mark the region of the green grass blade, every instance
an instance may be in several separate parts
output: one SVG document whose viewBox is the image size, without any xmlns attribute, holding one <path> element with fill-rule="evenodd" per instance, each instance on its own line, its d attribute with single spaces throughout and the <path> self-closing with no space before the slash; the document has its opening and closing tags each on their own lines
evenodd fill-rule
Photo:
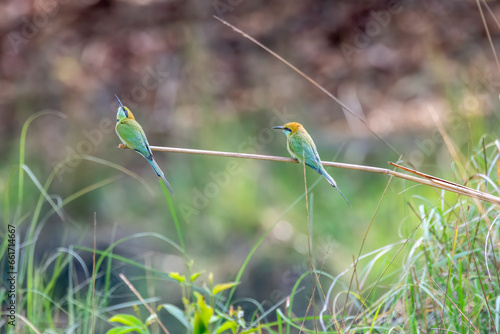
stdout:
<svg viewBox="0 0 500 334">
<path fill-rule="evenodd" d="M 18 216 L 22 211 L 22 207 L 24 184 L 24 174 L 21 166 L 25 166 L 25 147 L 27 132 L 29 125 L 37 118 L 46 115 L 55 115 L 62 118 L 67 118 L 62 112 L 48 110 L 48 111 L 37 112 L 28 118 L 24 124 L 22 129 L 20 138 L 19 159 L 19 163 L 18 188 L 18 198 L 17 207 L 16 211 Z"/>
</svg>

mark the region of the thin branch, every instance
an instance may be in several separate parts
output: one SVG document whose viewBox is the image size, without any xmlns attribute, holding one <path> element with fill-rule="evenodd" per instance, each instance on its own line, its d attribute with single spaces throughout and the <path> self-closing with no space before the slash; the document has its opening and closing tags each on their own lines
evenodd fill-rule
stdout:
<svg viewBox="0 0 500 334">
<path fill-rule="evenodd" d="M 494 319 L 489 305 L 488 298 L 488 297 L 485 291 L 483 283 L 481 277 L 481 273 L 478 266 L 474 252 L 473 246 L 471 242 L 468 224 L 465 224 L 466 234 L 468 243 L 471 250 L 470 256 L 472 257 L 475 268 L 478 275 L 478 281 L 482 291 L 489 316 L 490 316 L 491 322 L 493 324 L 494 334 L 498 334 L 496 327 L 495 319 Z"/>
<path fill-rule="evenodd" d="M 258 41 L 254 38 L 233 25 L 221 18 L 215 15 L 212 16 L 222 23 L 226 25 L 236 32 L 240 34 L 254 43 L 266 51 L 291 68 L 296 72 L 315 86 L 336 102 L 346 111 L 365 125 L 368 130 L 378 139 L 383 143 L 392 151 L 398 156 L 401 156 L 401 154 L 397 152 L 397 150 L 374 131 L 370 127 L 366 121 L 361 117 L 357 114 L 353 112 L 350 108 L 339 99 L 318 83 L 306 74 L 286 60 L 278 54 Z"/>
<path fill-rule="evenodd" d="M 314 274 L 319 284 L 319 278 L 317 273 L 313 270 L 314 266 L 312 262 L 311 247 L 311 223 L 309 206 L 308 197 L 308 189 L 306 176 L 305 151 L 303 148 L 303 162 L 302 160 L 304 177 L 305 195 L 306 208 L 308 227 L 308 239 L 307 243 L 308 247 L 308 255 L 311 285 L 312 292 L 308 307 L 305 313 L 304 319 L 302 323 L 300 328 L 300 332 L 302 332 L 307 316 L 310 307 L 312 306 L 313 313 L 313 317 L 314 329 L 316 334 L 318 333 L 317 326 L 315 309 L 314 304 L 314 297 L 316 286 L 313 279 Z"/>
<path fill-rule="evenodd" d="M 456 309 L 468 323 L 474 330 L 474 334 L 475 333 L 479 334 L 480 332 L 479 331 L 473 324 L 469 319 L 460 309 L 447 294 L 446 297 L 453 305 Z M 436 281 L 424 270 L 424 271 L 426 275 L 443 294 L 444 292 L 443 290 Z"/>
<path fill-rule="evenodd" d="M 159 318 L 155 311 L 148 305 L 140 294 L 130 282 L 123 273 L 120 273 L 119 276 L 126 284 L 129 288 L 138 298 L 147 309 L 150 313 L 151 315 L 155 317 L 155 320 L 160 326 L 166 334 L 170 334 L 166 327 L 164 325 Z"/>
<path fill-rule="evenodd" d="M 419 223 L 410 234 L 389 262 L 376 281 L 369 291 L 367 296 L 365 297 L 353 319 L 351 323 L 345 332 L 350 334 L 350 330 L 355 323 L 357 318 L 361 313 L 363 308 L 367 302 L 369 298 L 381 280 L 393 263 L 403 249 L 423 223 L 424 219 L 425 218 L 421 218 Z M 427 212 L 426 216 L 429 214 Z"/>
<path fill-rule="evenodd" d="M 452 192 L 496 204 L 500 205 L 500 197 L 489 194 L 452 182 L 413 170 L 390 162 L 390 164 L 394 166 L 415 174 L 419 177 L 398 172 L 389 169 L 369 166 L 323 161 L 322 164 L 326 167 L 332 167 L 355 170 L 388 175 L 422 184 Z M 275 156 L 241 153 L 216 151 L 192 149 L 152 146 L 150 150 L 164 152 L 192 154 L 227 157 L 249 159 L 257 160 L 274 161 L 292 163 L 297 163 L 297 161 L 291 158 Z"/>
<path fill-rule="evenodd" d="M 393 179 L 392 175 L 388 181 L 377 206 L 364 235 L 358 254 L 357 259 L 354 259 L 353 266 L 353 271 L 346 296 L 344 307 L 342 314 L 342 323 L 345 323 L 346 308 L 348 303 L 348 298 L 350 294 L 353 281 L 357 269 L 357 265 L 361 257 L 363 248 L 372 225 L 378 213 L 386 194 L 390 184 Z"/>
<path fill-rule="evenodd" d="M 476 1 L 481 18 L 485 29 L 492 52 L 494 56 L 497 67 L 497 68 L 500 72 L 500 63 L 494 46 L 489 29 L 480 4 L 478 0 L 476 0 Z M 485 2 L 485 4 L 490 11 L 491 14 L 491 9 L 489 9 L 489 7 Z M 495 17 L 494 15 L 491 16 Z"/>
</svg>

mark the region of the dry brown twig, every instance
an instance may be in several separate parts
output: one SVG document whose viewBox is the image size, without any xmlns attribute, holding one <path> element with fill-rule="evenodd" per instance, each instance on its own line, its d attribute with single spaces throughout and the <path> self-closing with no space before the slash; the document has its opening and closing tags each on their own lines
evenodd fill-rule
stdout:
<svg viewBox="0 0 500 334">
<path fill-rule="evenodd" d="M 137 290 L 130 282 L 123 273 L 120 273 L 119 276 L 126 284 L 129 288 L 138 298 L 150 313 L 151 315 L 155 317 L 155 320 L 166 334 L 170 334 L 166 327 L 165 326 L 161 321 L 154 310 L 148 305 L 140 294 Z"/>
<path fill-rule="evenodd" d="M 410 175 L 384 168 L 325 161 L 321 163 L 327 167 L 333 167 L 363 171 L 388 175 L 426 185 L 480 200 L 500 205 L 500 197 L 486 193 L 449 181 L 425 174 L 415 170 L 390 162 L 391 165 L 416 175 Z M 151 146 L 151 150 L 164 152 L 194 154 L 227 157 L 260 160 L 285 162 L 292 163 L 297 163 L 297 161 L 291 158 L 253 154 L 215 151 L 154 146 Z M 342 102 L 305 74 L 271 50 L 263 45 L 247 34 L 220 18 L 213 16 L 218 20 L 225 24 L 266 50 L 293 69 L 328 95 L 348 111 L 352 113 L 349 108 L 342 103 Z M 393 148 L 382 139 L 374 133 L 374 135 L 385 143 L 395 152 Z M 118 148 L 126 148 L 124 145 L 120 144 Z"/>
<path fill-rule="evenodd" d="M 398 156 L 402 156 L 397 150 L 374 131 L 368 124 L 365 119 L 361 117 L 357 114 L 352 111 L 348 106 L 313 79 L 288 61 L 272 50 L 264 45 L 248 34 L 225 20 L 215 15 L 213 15 L 214 18 L 230 28 L 244 37 L 248 39 L 285 64 L 320 90 L 337 103 L 347 112 L 357 119 L 378 139 L 383 143 L 392 151 Z"/>
<path fill-rule="evenodd" d="M 348 169 L 369 172 L 388 175 L 422 184 L 452 192 L 473 198 L 500 205 L 500 197 L 486 193 L 449 181 L 420 172 L 391 162 L 389 164 L 396 167 L 416 175 L 410 175 L 384 168 L 335 162 L 323 161 L 322 164 L 326 167 L 332 167 Z M 178 148 L 169 147 L 151 146 L 151 150 L 163 152 L 192 154 L 227 157 L 249 159 L 257 160 L 274 161 L 292 163 L 297 163 L 297 161 L 291 158 L 284 157 L 253 154 L 229 152 Z"/>
</svg>

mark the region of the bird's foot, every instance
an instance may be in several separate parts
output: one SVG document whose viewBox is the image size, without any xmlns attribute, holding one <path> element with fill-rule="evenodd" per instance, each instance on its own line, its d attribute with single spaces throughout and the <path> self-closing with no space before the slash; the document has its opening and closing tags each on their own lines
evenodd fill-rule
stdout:
<svg viewBox="0 0 500 334">
<path fill-rule="evenodd" d="M 124 149 L 128 149 L 128 148 L 125 144 L 121 143 L 118 145 L 118 148 Z"/>
</svg>

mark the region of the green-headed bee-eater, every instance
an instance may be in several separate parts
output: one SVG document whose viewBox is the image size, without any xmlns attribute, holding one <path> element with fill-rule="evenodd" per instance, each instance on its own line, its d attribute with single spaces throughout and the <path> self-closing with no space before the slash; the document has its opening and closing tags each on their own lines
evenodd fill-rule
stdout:
<svg viewBox="0 0 500 334">
<path fill-rule="evenodd" d="M 314 142 L 311 137 L 302 125 L 296 122 L 291 122 L 281 126 L 276 126 L 272 129 L 279 129 L 283 131 L 287 137 L 287 147 L 288 151 L 292 157 L 302 164 L 305 160 L 305 164 L 313 169 L 327 180 L 331 186 L 335 187 L 348 204 L 350 205 L 349 201 L 347 200 L 338 187 L 334 179 L 327 173 L 322 164 Z"/>
<path fill-rule="evenodd" d="M 161 178 L 171 193 L 174 195 L 173 189 L 165 177 L 164 174 L 156 162 L 153 155 L 144 131 L 141 126 L 137 121 L 128 107 L 123 106 L 119 98 L 115 95 L 118 101 L 119 105 L 117 113 L 117 120 L 115 130 L 122 143 L 124 144 L 118 147 L 132 149 L 145 158 L 151 166 L 157 175 L 157 176 Z"/>
</svg>

